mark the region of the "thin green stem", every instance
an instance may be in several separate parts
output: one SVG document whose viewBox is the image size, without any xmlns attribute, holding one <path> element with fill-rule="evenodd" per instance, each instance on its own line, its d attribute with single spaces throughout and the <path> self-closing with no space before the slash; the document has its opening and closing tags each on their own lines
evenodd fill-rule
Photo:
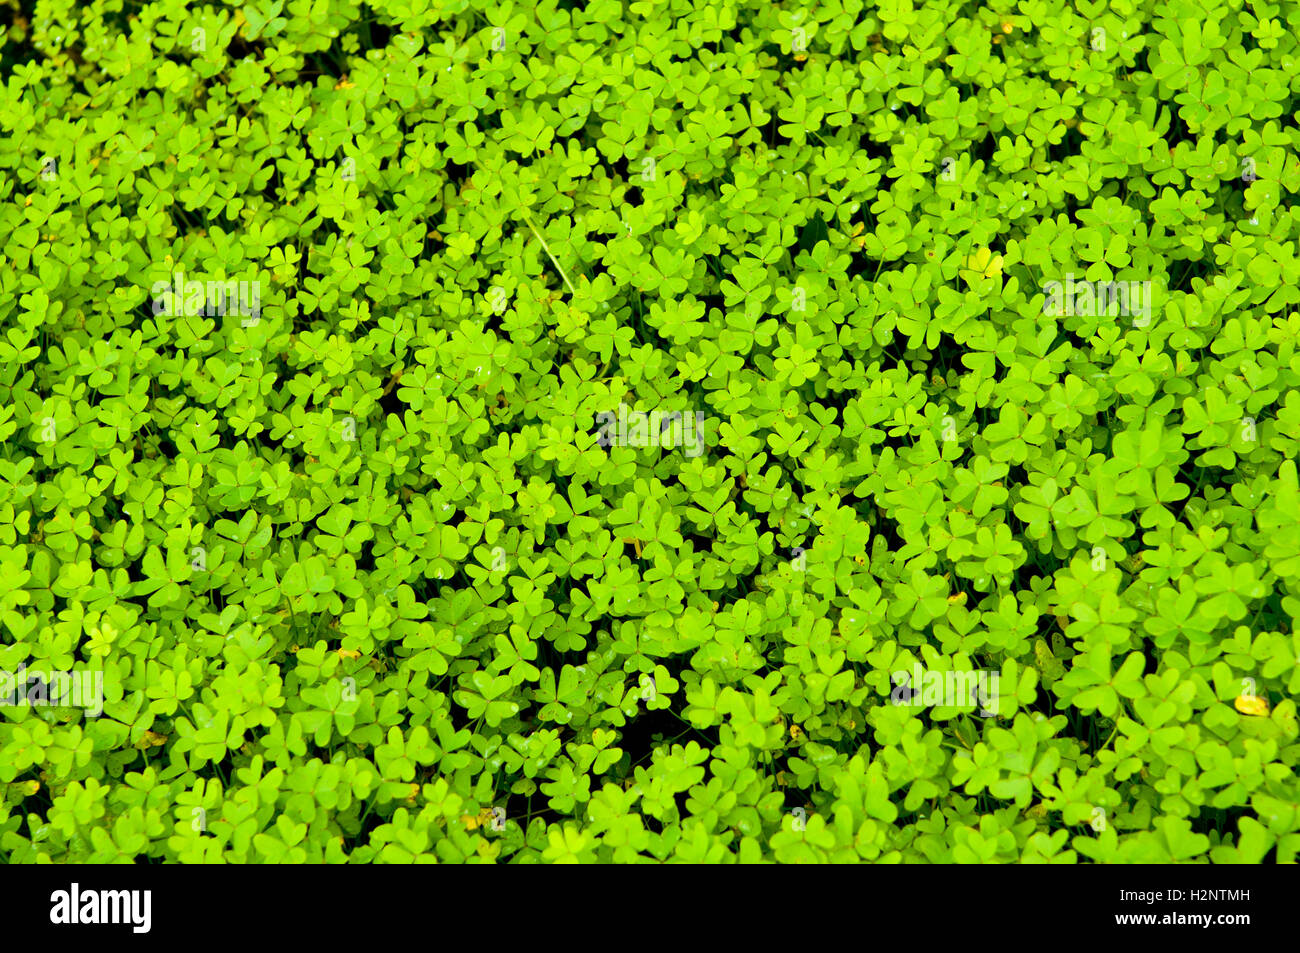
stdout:
<svg viewBox="0 0 1300 953">
<path fill-rule="evenodd" d="M 524 212 L 523 216 L 530 229 L 538 240 L 559 272 L 572 297 L 576 297 L 576 292 L 565 271 L 560 263 L 552 252 L 544 238 L 533 224 L 530 217 Z"/>
</svg>

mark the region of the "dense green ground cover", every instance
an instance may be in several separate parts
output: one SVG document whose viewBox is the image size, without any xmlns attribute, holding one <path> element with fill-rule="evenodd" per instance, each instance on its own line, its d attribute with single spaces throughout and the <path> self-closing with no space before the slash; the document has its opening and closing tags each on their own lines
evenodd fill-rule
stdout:
<svg viewBox="0 0 1300 953">
<path fill-rule="evenodd" d="M 0 60 L 0 629 L 0 669 L 101 672 L 103 713 L 21 699 L 0 711 L 0 852 L 11 861 L 582 861 L 1291 862 L 1300 848 L 1297 717 L 1300 593 L 1300 303 L 1297 212 L 1300 6 L 1226 0 L 822 3 L 260 0 L 238 3 L 12 0 Z M 918 673 L 968 672 L 981 696 L 909 695 Z"/>
</svg>

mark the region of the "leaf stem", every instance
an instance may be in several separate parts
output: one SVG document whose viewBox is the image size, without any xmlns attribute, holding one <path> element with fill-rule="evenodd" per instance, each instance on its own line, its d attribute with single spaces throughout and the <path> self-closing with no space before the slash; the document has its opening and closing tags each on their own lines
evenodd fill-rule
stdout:
<svg viewBox="0 0 1300 953">
<path fill-rule="evenodd" d="M 576 292 L 567 275 L 563 268 L 552 252 L 544 238 L 533 224 L 530 217 L 524 211 L 523 216 L 530 229 L 538 240 L 557 269 L 570 293 L 571 297 L 576 297 Z"/>
</svg>

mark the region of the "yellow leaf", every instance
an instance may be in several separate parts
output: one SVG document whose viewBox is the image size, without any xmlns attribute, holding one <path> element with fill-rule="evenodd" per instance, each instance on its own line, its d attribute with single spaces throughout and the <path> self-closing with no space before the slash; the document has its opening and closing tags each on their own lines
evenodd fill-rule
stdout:
<svg viewBox="0 0 1300 953">
<path fill-rule="evenodd" d="M 1270 710 L 1267 701 L 1258 696 L 1247 695 L 1237 697 L 1234 703 L 1236 710 L 1243 714 L 1261 717 L 1267 716 Z"/>
<path fill-rule="evenodd" d="M 994 255 L 990 249 L 984 247 L 966 258 L 966 269 L 972 272 L 979 277 L 991 278 L 1002 274 L 1002 267 L 1003 257 L 999 255 Z"/>
<path fill-rule="evenodd" d="M 1054 655 L 1044 639 L 1036 639 L 1034 645 L 1035 663 L 1038 670 L 1048 682 L 1053 682 L 1064 674 L 1064 667 Z"/>
<path fill-rule="evenodd" d="M 467 831 L 472 831 L 484 826 L 491 822 L 494 816 L 491 808 L 484 808 L 476 815 L 461 815 L 461 821 Z"/>
</svg>

